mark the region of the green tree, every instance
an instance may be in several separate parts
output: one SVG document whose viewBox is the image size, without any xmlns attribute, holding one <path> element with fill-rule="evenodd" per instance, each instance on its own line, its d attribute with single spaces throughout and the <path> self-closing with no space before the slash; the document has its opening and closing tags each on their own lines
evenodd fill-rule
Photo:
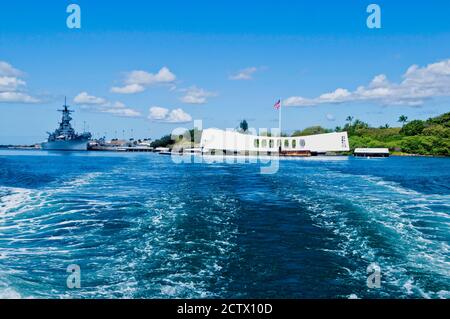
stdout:
<svg viewBox="0 0 450 319">
<path fill-rule="evenodd" d="M 343 130 L 348 132 L 349 136 L 350 135 L 360 134 L 358 132 L 361 130 L 367 129 L 369 128 L 369 124 L 358 119 L 356 119 L 351 123 L 346 123 Z M 350 119 L 353 120 L 353 117 L 350 117 L 347 120 L 350 122 Z"/>
<path fill-rule="evenodd" d="M 450 128 L 439 124 L 435 125 L 432 125 L 425 128 L 422 132 L 423 135 L 430 136 L 434 136 L 442 138 L 450 138 Z"/>
<path fill-rule="evenodd" d="M 151 143 L 151 147 L 155 147 L 153 148 L 160 147 L 166 147 L 174 143 L 175 142 L 170 135 L 166 135 L 162 137 L 161 138 L 156 140 Z"/>
<path fill-rule="evenodd" d="M 425 128 L 425 124 L 423 121 L 419 120 L 414 120 L 408 123 L 403 126 L 400 132 L 405 135 L 408 136 L 413 136 L 422 134 L 422 133 Z"/>
<path fill-rule="evenodd" d="M 303 130 L 298 130 L 293 133 L 292 136 L 301 136 L 314 135 L 319 134 L 328 133 L 332 132 L 332 130 L 324 128 L 320 126 L 310 126 L 312 127 L 308 127 Z"/>
<path fill-rule="evenodd" d="M 398 122 L 402 123 L 403 126 L 408 120 L 408 117 L 404 115 L 401 115 L 398 120 Z"/>
<path fill-rule="evenodd" d="M 352 122 L 354 118 L 353 116 L 348 116 L 346 119 L 346 120 L 348 123 L 349 127 L 352 126 Z"/>
<path fill-rule="evenodd" d="M 353 123 L 353 127 L 355 130 L 360 129 L 364 129 L 369 128 L 369 124 L 358 119 L 356 119 Z"/>
<path fill-rule="evenodd" d="M 439 124 L 450 128 L 450 112 L 449 112 L 447 113 L 446 113 L 436 117 L 428 119 L 426 122 L 427 124 L 431 125 L 435 124 Z"/>
<path fill-rule="evenodd" d="M 434 136 L 409 136 L 404 138 L 401 142 L 401 147 L 403 151 L 410 154 L 433 155 L 439 155 L 450 156 L 450 138 L 441 138 Z"/>
<path fill-rule="evenodd" d="M 240 128 L 243 132 L 247 132 L 248 130 L 248 124 L 246 120 L 244 119 L 245 120 L 241 121 L 239 127 L 240 125 Z"/>
</svg>

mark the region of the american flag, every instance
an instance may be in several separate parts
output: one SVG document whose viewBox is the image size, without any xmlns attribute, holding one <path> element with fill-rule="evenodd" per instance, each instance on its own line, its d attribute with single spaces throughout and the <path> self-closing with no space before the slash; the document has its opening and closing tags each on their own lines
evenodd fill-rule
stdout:
<svg viewBox="0 0 450 319">
<path fill-rule="evenodd" d="M 279 100 L 274 104 L 274 108 L 278 110 L 279 108 L 280 110 L 281 104 L 281 100 Z"/>
</svg>

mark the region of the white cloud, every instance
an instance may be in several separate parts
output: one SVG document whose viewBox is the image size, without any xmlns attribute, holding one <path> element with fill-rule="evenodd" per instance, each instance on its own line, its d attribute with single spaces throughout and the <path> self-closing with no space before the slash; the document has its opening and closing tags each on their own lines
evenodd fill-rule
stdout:
<svg viewBox="0 0 450 319">
<path fill-rule="evenodd" d="M 108 101 L 107 106 L 108 106 L 115 109 L 119 108 L 121 109 L 126 108 L 126 105 L 124 103 L 117 101 L 113 103 L 109 103 Z"/>
<path fill-rule="evenodd" d="M 137 84 L 131 84 L 121 87 L 112 87 L 111 90 L 112 93 L 125 94 L 133 94 L 142 92 L 146 89 L 141 85 Z"/>
<path fill-rule="evenodd" d="M 26 91 L 26 82 L 20 77 L 24 74 L 17 69 L 16 69 L 10 64 L 4 61 L 0 61 L 0 103 L 38 103 L 39 99 L 30 95 Z"/>
<path fill-rule="evenodd" d="M 421 106 L 426 100 L 438 97 L 450 97 L 450 58 L 436 63 L 430 64 L 424 67 L 420 67 L 416 65 L 410 66 L 403 76 L 401 82 L 397 83 L 390 83 L 385 74 L 376 75 L 367 86 L 359 86 L 353 91 L 341 88 L 329 93 L 325 93 L 315 98 L 306 98 L 299 96 L 288 97 L 284 102 L 285 106 L 313 106 L 323 104 L 332 104 L 348 102 L 368 101 L 383 105 L 396 105 Z"/>
<path fill-rule="evenodd" d="M 154 106 L 156 107 L 151 107 L 149 110 L 149 119 L 158 121 L 160 120 L 164 120 L 167 116 L 169 112 L 169 110 L 165 108 Z"/>
<path fill-rule="evenodd" d="M 0 92 L 15 91 L 22 87 L 26 86 L 26 82 L 20 79 L 15 77 L 5 76 L 0 76 Z"/>
<path fill-rule="evenodd" d="M 293 96 L 288 98 L 283 101 L 283 105 L 286 106 L 310 106 L 315 105 L 312 101 L 312 100 L 297 96 Z"/>
<path fill-rule="evenodd" d="M 19 77 L 23 75 L 23 72 L 15 68 L 10 64 L 4 61 L 0 61 L 0 75 L 9 76 Z"/>
<path fill-rule="evenodd" d="M 146 87 L 153 85 L 160 84 L 171 84 L 176 80 L 176 76 L 166 67 L 162 67 L 157 73 L 150 73 L 145 71 L 139 70 L 132 71 L 127 74 L 123 86 L 116 86 L 111 88 L 111 92 L 115 93 L 124 94 L 133 94 L 138 93 L 144 91 Z"/>
<path fill-rule="evenodd" d="M 192 104 L 204 104 L 207 102 L 207 98 L 210 97 L 217 96 L 217 94 L 213 92 L 210 92 L 200 88 L 195 87 L 197 86 L 192 86 L 192 87 L 185 89 L 180 90 L 186 94 L 182 97 L 180 99 L 183 103 Z"/>
<path fill-rule="evenodd" d="M 105 113 L 120 117 L 140 117 L 141 113 L 138 111 L 128 107 L 122 102 L 109 102 L 107 99 L 91 95 L 86 92 L 80 92 L 74 99 L 74 103 L 82 106 L 85 110 L 96 112 Z"/>
<path fill-rule="evenodd" d="M 176 76 L 166 67 L 162 67 L 156 74 L 149 73 L 145 71 L 132 71 L 128 76 L 126 80 L 126 84 L 136 84 L 149 85 L 157 83 L 170 83 L 176 80 Z"/>
<path fill-rule="evenodd" d="M 77 104 L 92 105 L 102 105 L 106 103 L 107 103 L 106 99 L 90 95 L 86 92 L 81 92 L 74 98 L 74 102 Z"/>
<path fill-rule="evenodd" d="M 112 108 L 100 109 L 99 111 L 102 113 L 107 113 L 115 116 L 122 117 L 132 117 L 130 118 L 140 117 L 141 115 L 141 113 L 133 109 L 123 107 L 125 108 Z"/>
<path fill-rule="evenodd" d="M 157 122 L 168 123 L 186 123 L 192 121 L 192 116 L 187 113 L 180 108 L 169 110 L 169 109 L 157 106 L 154 106 L 149 109 L 149 114 L 148 118 L 153 121 Z"/>
<path fill-rule="evenodd" d="M 327 120 L 331 121 L 335 121 L 335 116 L 332 114 L 329 113 L 327 114 L 326 115 Z"/>
<path fill-rule="evenodd" d="M 0 103 L 38 103 L 39 101 L 38 99 L 29 95 L 25 93 L 17 92 L 0 92 Z"/>
<path fill-rule="evenodd" d="M 248 67 L 250 68 L 246 68 L 239 71 L 237 73 L 230 76 L 229 77 L 230 80 L 249 80 L 253 79 L 253 74 L 257 72 L 259 68 L 255 67 Z"/>
<path fill-rule="evenodd" d="M 348 98 L 351 94 L 348 90 L 340 88 L 339 88 L 332 92 L 323 94 L 318 98 L 321 99 L 323 101 L 330 101 L 332 102 L 343 101 Z"/>
<path fill-rule="evenodd" d="M 172 123 L 184 123 L 192 121 L 192 116 L 185 112 L 180 108 L 178 108 L 173 110 L 169 113 L 169 114 L 167 118 L 167 122 Z"/>
</svg>

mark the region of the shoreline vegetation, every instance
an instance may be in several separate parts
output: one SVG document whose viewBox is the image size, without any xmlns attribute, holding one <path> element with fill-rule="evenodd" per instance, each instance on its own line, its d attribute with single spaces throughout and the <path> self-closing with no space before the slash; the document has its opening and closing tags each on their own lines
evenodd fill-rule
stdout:
<svg viewBox="0 0 450 319">
<path fill-rule="evenodd" d="M 338 126 L 333 129 L 326 128 L 319 126 L 312 126 L 304 129 L 294 131 L 290 136 L 303 136 L 321 134 L 333 132 L 347 132 L 349 140 L 350 148 L 350 152 L 341 152 L 335 155 L 352 155 L 355 148 L 388 148 L 392 156 L 421 156 L 428 157 L 432 156 L 445 157 L 450 157 L 450 112 L 424 120 L 416 120 L 408 121 L 408 117 L 401 115 L 397 121 L 403 125 L 400 127 L 391 127 L 387 124 L 379 127 L 372 127 L 367 123 L 348 115 L 346 123 L 343 127 Z M 194 128 L 176 137 L 170 135 L 166 135 L 150 143 L 151 148 L 158 148 L 162 147 L 166 148 L 175 149 L 199 147 L 202 131 Z M 36 145 L 0 145 L 0 149 L 6 149 L 10 148 L 19 149 L 40 149 Z M 249 127 L 247 121 L 243 119 L 236 130 L 247 135 Z M 282 132 L 282 136 L 288 136 L 288 135 Z"/>
<path fill-rule="evenodd" d="M 348 132 L 351 151 L 360 147 L 381 147 L 388 148 L 392 155 L 407 156 L 450 156 L 450 112 L 425 120 L 416 120 L 408 121 L 407 116 L 400 116 L 398 121 L 403 124 L 402 127 L 394 127 L 392 128 L 387 125 L 376 128 L 370 127 L 367 123 L 347 117 L 348 123 L 341 129 Z"/>
<path fill-rule="evenodd" d="M 303 129 L 294 131 L 291 136 L 300 136 L 313 135 L 334 132 L 348 132 L 350 147 L 350 152 L 341 152 L 342 155 L 352 155 L 355 148 L 388 148 L 392 156 L 431 156 L 450 157 L 450 112 L 424 120 L 416 120 L 408 121 L 408 117 L 401 115 L 397 121 L 403 125 L 400 127 L 391 127 L 387 124 L 379 127 L 373 127 L 366 123 L 351 116 L 347 116 L 346 123 L 343 127 L 338 126 L 333 129 L 324 128 L 320 126 L 314 126 Z M 194 129 L 187 134 L 191 136 L 190 141 L 186 141 L 186 134 L 180 136 L 174 141 L 170 135 L 166 135 L 161 138 L 156 140 L 151 143 L 151 147 L 198 147 L 200 141 L 201 131 Z M 240 124 L 237 130 L 245 134 L 248 130 L 248 123 L 244 119 Z M 288 136 L 283 133 L 282 136 Z"/>
</svg>

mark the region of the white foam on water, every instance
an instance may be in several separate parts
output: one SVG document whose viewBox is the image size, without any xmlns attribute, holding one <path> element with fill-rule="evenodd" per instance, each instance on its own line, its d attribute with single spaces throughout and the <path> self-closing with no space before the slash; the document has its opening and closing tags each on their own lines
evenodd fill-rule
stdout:
<svg viewBox="0 0 450 319">
<path fill-rule="evenodd" d="M 9 288 L 0 288 L 0 299 L 22 299 L 22 297 L 18 292 L 13 289 L 8 287 Z"/>
<path fill-rule="evenodd" d="M 76 244 L 81 235 L 74 232 L 65 236 L 61 236 L 53 232 L 53 230 L 74 230 L 80 226 L 76 223 L 95 223 L 92 218 L 87 220 L 79 218 L 79 215 L 83 210 L 73 205 L 80 205 L 60 198 L 65 192 L 71 192 L 75 188 L 79 188 L 89 184 L 101 174 L 98 173 L 88 173 L 60 185 L 51 185 L 46 188 L 37 190 L 24 188 L 0 186 L 0 260 L 21 259 L 28 260 L 33 257 L 42 258 L 42 256 L 55 256 L 59 258 L 64 258 L 72 251 L 66 247 L 61 247 L 58 243 L 69 238 Z M 14 269 L 5 263 L 0 263 L 0 298 L 23 298 L 11 285 L 7 284 L 9 276 L 13 274 Z M 62 215 L 73 215 L 78 217 L 69 221 L 63 219 Z M 41 241 L 46 241 L 44 246 L 33 244 Z"/>
<path fill-rule="evenodd" d="M 159 201 L 149 200 L 146 204 L 146 208 L 149 212 L 137 223 L 148 229 L 134 251 L 142 258 L 152 260 L 158 267 L 151 270 L 157 274 L 151 281 L 151 287 L 157 286 L 160 297 L 185 298 L 197 298 L 218 296 L 219 292 L 212 291 L 208 282 L 215 282 L 219 280 L 224 280 L 223 286 L 228 285 L 222 273 L 234 244 L 233 238 L 236 234 L 236 225 L 231 221 L 238 211 L 238 202 L 211 190 L 211 194 L 207 200 L 209 204 L 196 212 L 186 210 L 186 203 L 181 194 L 171 192 L 159 194 Z M 214 233 L 210 239 L 192 237 L 186 238 L 184 233 L 189 231 L 184 224 L 184 218 L 191 219 L 193 213 L 198 222 L 204 223 L 210 227 L 216 227 L 221 230 Z M 205 255 L 207 251 L 211 251 L 215 255 Z M 187 247 L 179 252 L 182 246 Z"/>
<path fill-rule="evenodd" d="M 445 290 L 441 290 L 436 293 L 436 294 L 438 298 L 443 299 L 450 299 L 450 291 Z"/>
<path fill-rule="evenodd" d="M 72 188 L 76 188 L 88 185 L 95 179 L 102 175 L 102 173 L 98 172 L 90 172 L 92 173 L 87 173 L 80 176 L 72 180 L 63 183 L 63 184 L 61 188 L 65 190 L 69 190 Z"/>
<path fill-rule="evenodd" d="M 93 180 L 102 174 L 100 173 L 87 173 L 73 180 L 63 183 L 62 185 L 47 189 L 41 190 L 28 189 L 24 188 L 6 187 L 0 187 L 0 194 L 7 194 L 0 196 L 0 216 L 13 213 L 14 215 L 25 212 L 37 209 L 44 206 L 47 202 L 51 202 L 54 196 L 60 193 L 69 192 L 76 188 L 90 184 Z"/>
<path fill-rule="evenodd" d="M 7 195 L 0 196 L 0 216 L 4 215 L 8 212 L 17 210 L 22 207 L 28 202 L 32 200 L 33 191 L 28 189 L 20 188 L 0 187 L 0 192 Z"/>
<path fill-rule="evenodd" d="M 173 286 L 171 286 L 165 285 L 166 286 L 162 286 L 160 289 L 161 294 L 164 295 L 171 296 L 171 297 L 176 295 L 177 293 L 177 288 Z"/>
<path fill-rule="evenodd" d="M 408 295 L 414 295 L 419 294 L 422 298 L 429 299 L 431 298 L 431 294 L 426 292 L 417 284 L 415 284 L 413 279 L 408 279 L 403 285 L 403 287 L 406 291 Z"/>
<path fill-rule="evenodd" d="M 429 236 L 413 225 L 413 215 L 421 218 L 450 217 L 444 212 L 435 212 L 427 207 L 428 202 L 437 203 L 445 208 L 450 202 L 450 196 L 437 194 L 425 194 L 405 188 L 394 182 L 385 181 L 378 177 L 352 175 L 339 172 L 325 170 L 316 172 L 311 178 L 306 180 L 310 194 L 300 194 L 292 196 L 314 213 L 311 217 L 319 227 L 324 227 L 343 238 L 335 252 L 340 255 L 365 260 L 369 263 L 376 262 L 380 264 L 386 280 L 402 290 L 408 295 L 412 294 L 424 298 L 431 298 L 440 297 L 439 292 L 428 291 L 424 289 L 419 277 L 412 278 L 409 270 L 418 267 L 423 271 L 436 274 L 436 278 L 442 277 L 450 279 L 450 264 L 448 260 L 448 244 Z M 374 245 L 365 231 L 365 227 L 378 228 L 376 233 L 385 234 L 384 239 L 390 242 L 389 247 L 385 247 L 381 244 Z M 403 259 L 399 262 L 404 266 L 398 266 L 385 256 L 384 250 L 392 250 Z M 345 203 L 354 207 L 351 213 L 335 207 L 335 203 Z M 353 273 L 362 280 L 367 276 L 365 268 Z M 331 186 L 328 180 L 333 180 Z M 356 217 L 358 221 L 351 220 Z M 414 211 L 409 210 L 414 207 Z"/>
</svg>

